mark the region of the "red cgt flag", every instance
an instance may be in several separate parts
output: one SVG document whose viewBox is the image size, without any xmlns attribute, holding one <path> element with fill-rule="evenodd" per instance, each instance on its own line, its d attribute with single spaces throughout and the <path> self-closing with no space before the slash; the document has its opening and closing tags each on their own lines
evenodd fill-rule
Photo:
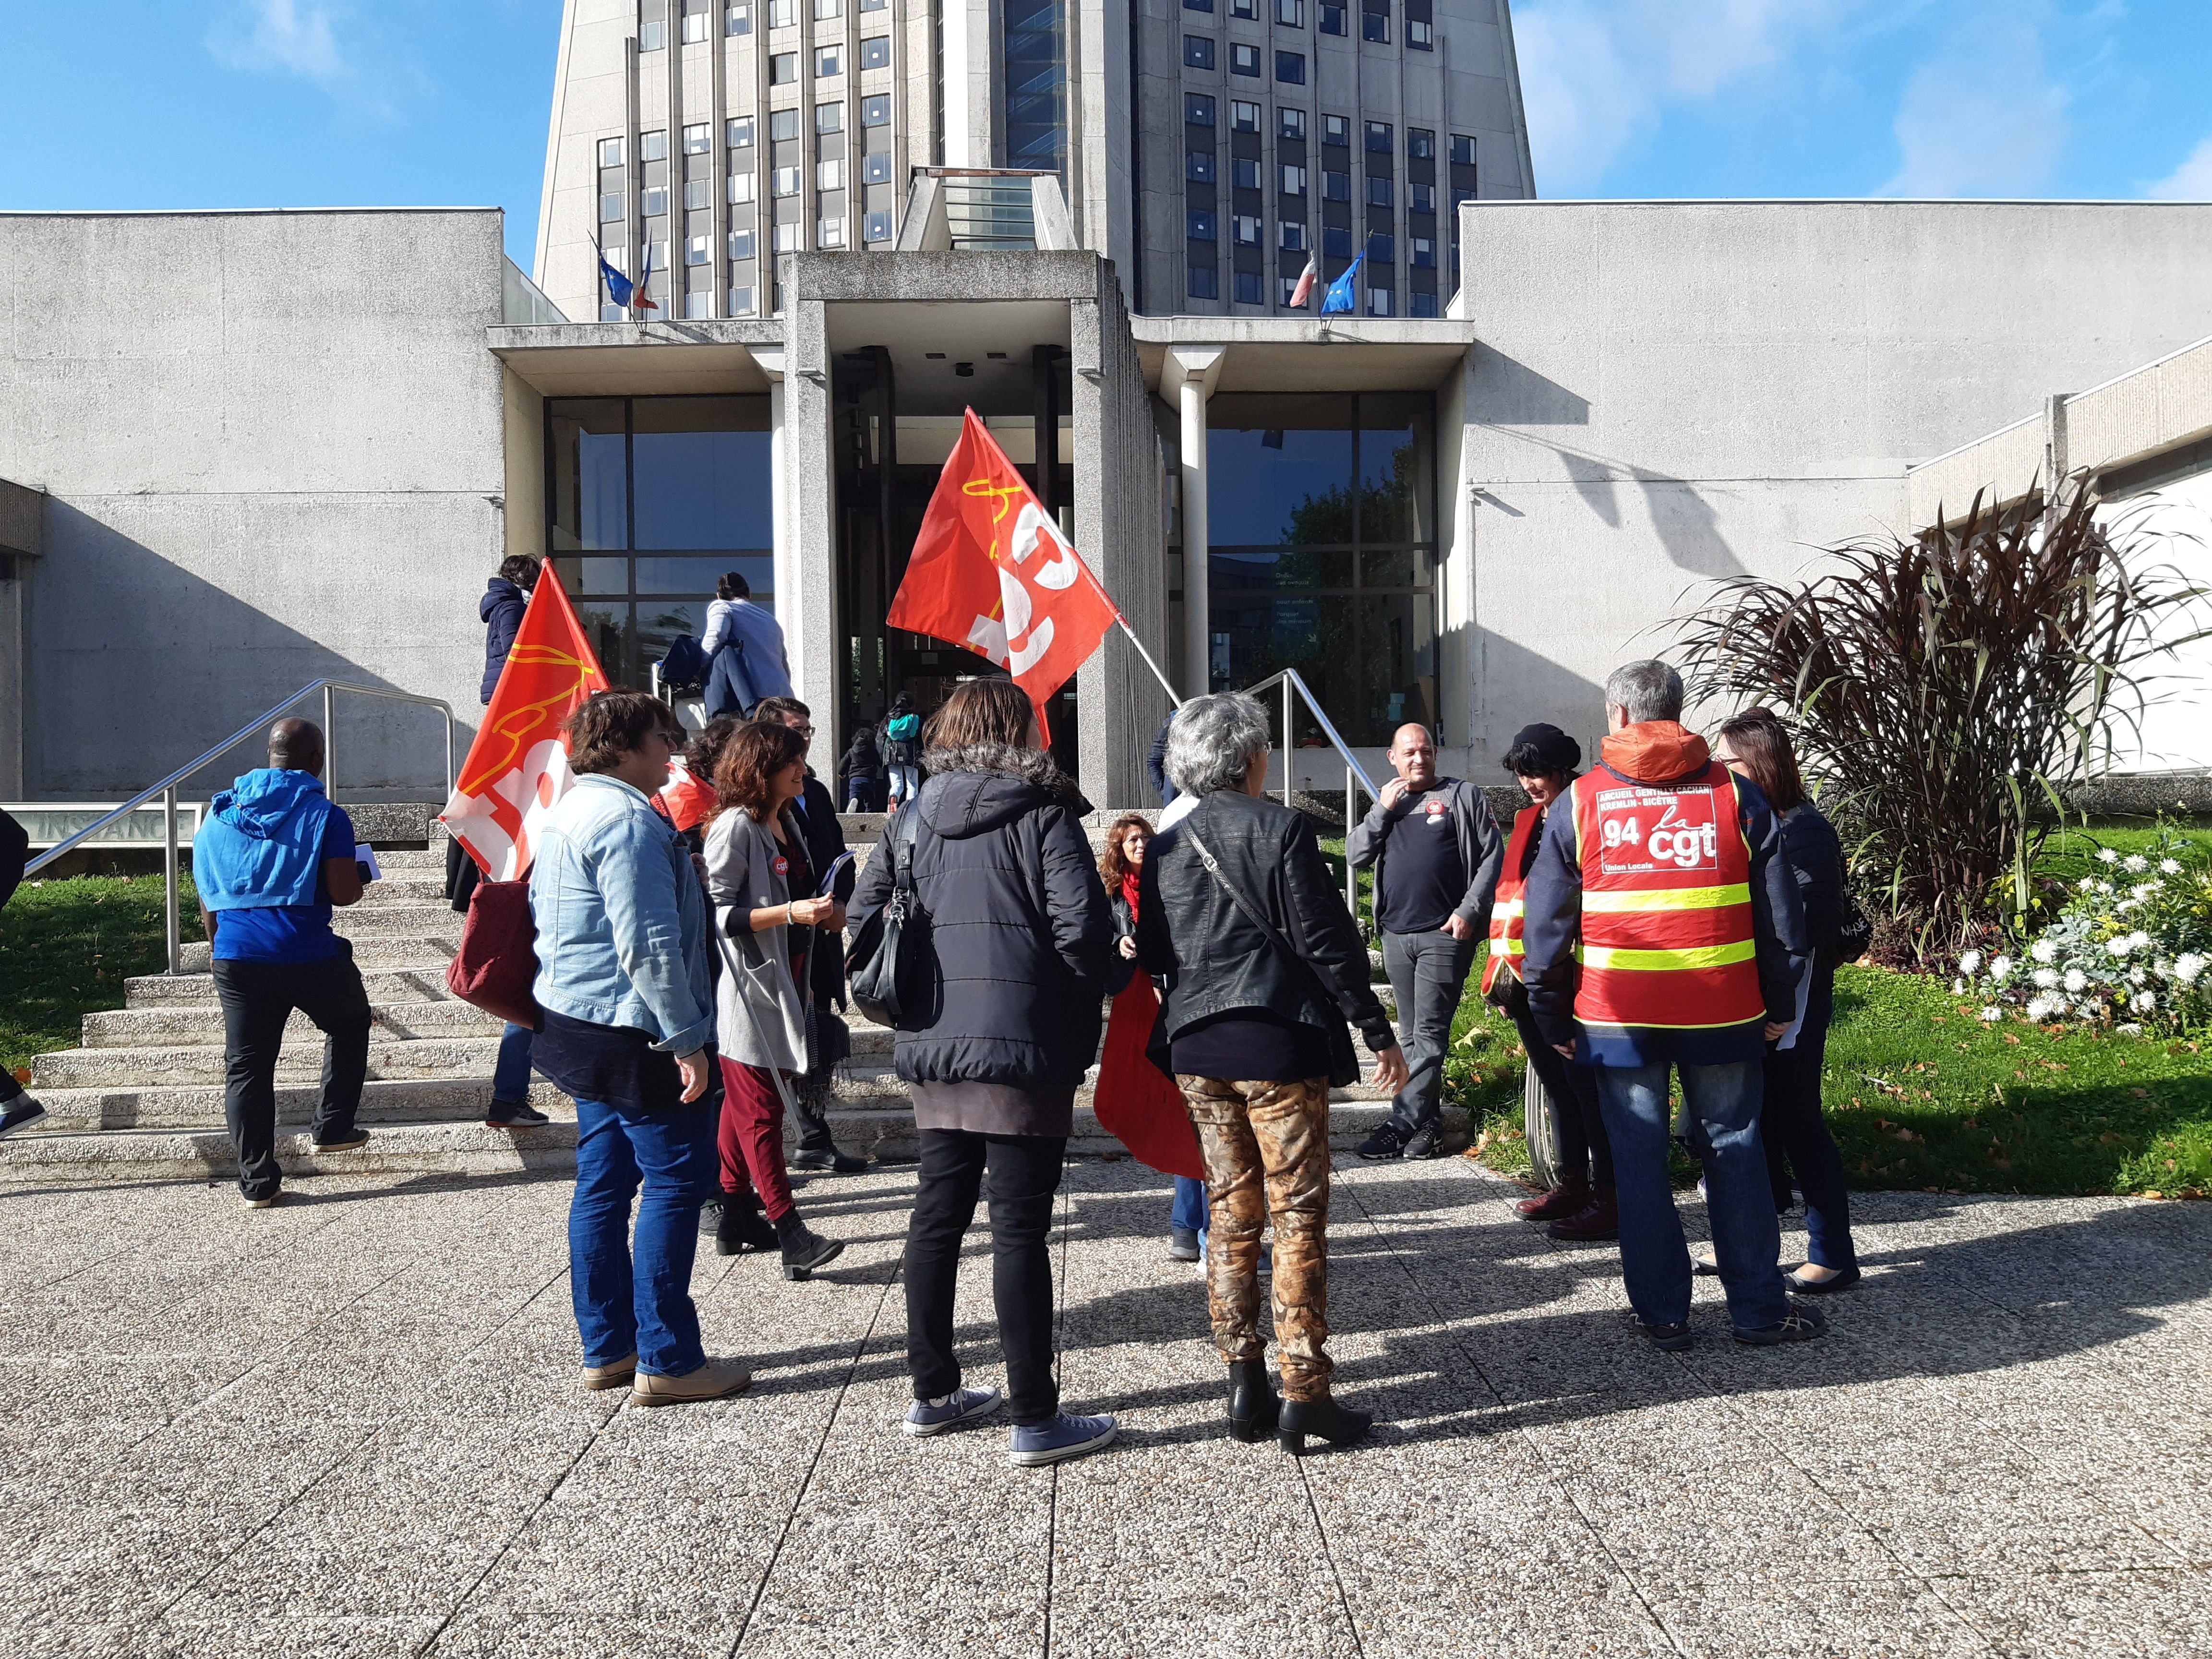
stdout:
<svg viewBox="0 0 2212 1659">
<path fill-rule="evenodd" d="M 1039 729 L 1048 743 L 1046 702 L 1087 659 L 1120 617 L 1117 610 L 972 410 L 966 410 L 962 434 L 946 463 L 886 619 L 889 625 L 969 647 L 1009 672 L 1036 709 Z"/>
<path fill-rule="evenodd" d="M 543 568 L 479 729 L 441 818 L 490 880 L 519 880 L 530 868 L 534 830 L 572 782 L 562 725 L 574 708 L 610 684 L 549 561 Z"/>
</svg>

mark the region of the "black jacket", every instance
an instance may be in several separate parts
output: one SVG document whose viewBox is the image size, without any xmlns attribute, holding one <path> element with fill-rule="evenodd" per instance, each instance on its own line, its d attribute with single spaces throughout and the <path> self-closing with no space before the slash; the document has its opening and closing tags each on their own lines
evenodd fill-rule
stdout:
<svg viewBox="0 0 2212 1659">
<path fill-rule="evenodd" d="M 901 996 L 906 1012 L 895 1038 L 896 1070 L 908 1083 L 971 1081 L 1026 1086 L 1079 1085 L 1097 1054 L 1110 929 L 1107 902 L 1082 821 L 1091 806 L 1044 753 L 993 745 L 928 751 L 928 777 L 911 810 L 921 814 L 913 863 L 918 908 L 902 943 Z M 848 922 L 855 937 L 889 896 L 896 815 L 854 890 Z"/>
<path fill-rule="evenodd" d="M 0 811 L 0 906 L 3 906 L 21 884 L 28 857 L 28 834 L 21 824 L 3 811 Z"/>
<path fill-rule="evenodd" d="M 836 859 L 848 850 L 835 802 L 827 787 L 810 770 L 793 816 L 799 820 L 817 886 Z M 846 994 L 842 949 L 838 940 L 826 935 L 816 940 L 810 952 L 809 980 L 817 1006 L 843 1006 Z M 849 899 L 856 882 L 849 863 L 838 874 L 831 896 Z"/>
<path fill-rule="evenodd" d="M 1358 1063 L 1345 1024 L 1358 1025 L 1370 1049 L 1380 1054 L 1396 1040 L 1371 987 L 1367 951 L 1318 848 L 1310 820 L 1278 803 L 1230 790 L 1206 794 L 1188 815 L 1164 826 L 1149 844 L 1139 873 L 1138 958 L 1147 971 L 1165 979 L 1163 1015 L 1155 1036 L 1155 1049 L 1203 1018 L 1239 1009 L 1261 1009 L 1323 1030 L 1331 1044 L 1333 1083 L 1342 1086 L 1358 1079 Z M 1206 842 L 1229 881 L 1298 950 L 1297 964 L 1239 908 L 1203 864 L 1190 838 L 1193 830 Z"/>
<path fill-rule="evenodd" d="M 489 705 L 526 611 L 528 594 L 516 584 L 504 578 L 490 578 L 479 606 L 480 617 L 487 627 L 485 671 L 481 683 L 481 702 Z"/>
<path fill-rule="evenodd" d="M 1839 838 L 1831 823 L 1809 799 L 1779 815 L 1782 854 L 1796 879 L 1803 909 L 1807 939 L 1814 960 L 1813 996 L 1825 1002 L 1832 991 L 1843 922 L 1844 860 Z"/>
</svg>

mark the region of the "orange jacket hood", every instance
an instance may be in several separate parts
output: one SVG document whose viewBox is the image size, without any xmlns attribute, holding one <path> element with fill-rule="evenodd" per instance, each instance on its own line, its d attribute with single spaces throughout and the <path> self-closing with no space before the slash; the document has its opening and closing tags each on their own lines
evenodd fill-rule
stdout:
<svg viewBox="0 0 2212 1659">
<path fill-rule="evenodd" d="M 1704 738 L 1674 721 L 1663 720 L 1632 724 L 1601 740 L 1601 759 L 1606 767 L 1630 781 L 1655 785 L 1675 782 L 1703 771 L 1711 763 L 1711 750 Z"/>
</svg>

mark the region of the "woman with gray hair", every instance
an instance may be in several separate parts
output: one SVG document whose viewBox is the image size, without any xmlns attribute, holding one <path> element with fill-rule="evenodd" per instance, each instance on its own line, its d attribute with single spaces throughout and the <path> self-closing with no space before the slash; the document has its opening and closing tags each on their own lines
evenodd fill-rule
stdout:
<svg viewBox="0 0 2212 1659">
<path fill-rule="evenodd" d="M 1378 1060 L 1376 1085 L 1391 1093 L 1405 1083 L 1407 1065 L 1369 980 L 1366 949 L 1304 817 L 1263 797 L 1270 740 L 1266 711 L 1255 697 L 1233 692 L 1193 698 L 1181 707 L 1168 733 L 1164 771 L 1180 794 L 1141 866 L 1137 938 L 1139 962 L 1166 985 L 1152 1057 L 1176 1078 L 1204 1152 L 1211 1208 L 1207 1290 L 1215 1342 L 1231 1368 L 1228 1415 L 1232 1437 L 1249 1443 L 1273 1430 L 1295 1455 L 1312 1433 L 1339 1445 L 1359 1439 L 1371 1419 L 1332 1401 L 1325 1345 L 1329 1088 L 1357 1081 L 1359 1068 L 1346 1024 L 1357 1024 Z M 1267 1374 L 1258 1316 L 1259 1239 L 1272 1219 L 1273 1312 L 1283 1376 L 1279 1407 Z"/>
</svg>

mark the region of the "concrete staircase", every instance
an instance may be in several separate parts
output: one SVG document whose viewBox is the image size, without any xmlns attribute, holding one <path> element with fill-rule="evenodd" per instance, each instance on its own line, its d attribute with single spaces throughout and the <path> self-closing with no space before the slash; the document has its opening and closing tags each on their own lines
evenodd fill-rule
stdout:
<svg viewBox="0 0 2212 1659">
<path fill-rule="evenodd" d="M 395 1172 L 475 1175 L 574 1170 L 574 1102 L 540 1079 L 531 1098 L 555 1121 L 540 1128 L 507 1132 L 483 1126 L 501 1027 L 497 1020 L 447 994 L 443 975 L 457 944 L 461 920 L 442 899 L 444 843 L 434 841 L 429 850 L 379 850 L 385 878 L 334 918 L 336 930 L 350 939 L 375 1018 L 360 1120 L 372 1137 L 359 1151 L 316 1155 L 306 1133 L 319 1094 L 322 1035 L 296 1014 L 286 1030 L 277 1075 L 278 1157 L 287 1174 Z M 38 1056 L 30 1088 L 48 1109 L 46 1123 L 0 1142 L 0 1185 L 222 1178 L 236 1173 L 223 1110 L 223 1030 L 204 944 L 185 946 L 185 973 L 130 979 L 125 1008 L 84 1017 L 82 1047 Z M 890 1160 L 915 1156 L 917 1139 L 908 1092 L 891 1069 L 892 1032 L 854 1014 L 852 1057 L 838 1067 L 832 1106 L 833 1133 L 845 1150 Z M 1384 1110 L 1364 1083 L 1338 1093 L 1333 1138 L 1346 1145 L 1366 1134 Z M 1087 1085 L 1079 1092 L 1073 1150 L 1091 1154 L 1119 1152 L 1121 1145 L 1097 1126 Z M 847 818 L 848 839 L 866 855 L 881 828 L 880 817 Z"/>
</svg>

